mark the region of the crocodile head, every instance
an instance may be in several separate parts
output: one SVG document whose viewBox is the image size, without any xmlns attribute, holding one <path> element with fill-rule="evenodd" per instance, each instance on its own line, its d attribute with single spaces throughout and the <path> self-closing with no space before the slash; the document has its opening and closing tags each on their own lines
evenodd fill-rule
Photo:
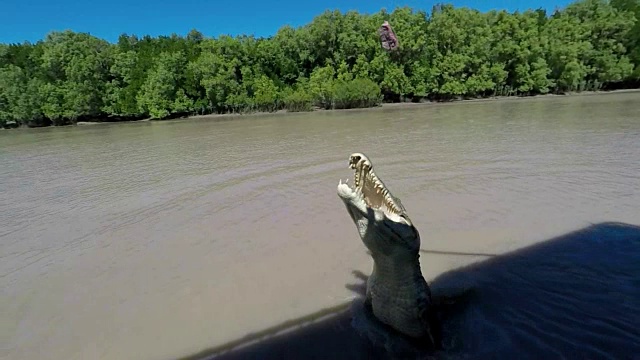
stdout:
<svg viewBox="0 0 640 360">
<path fill-rule="evenodd" d="M 346 182 L 340 181 L 337 189 L 338 195 L 344 203 L 359 232 L 361 239 L 374 256 L 396 253 L 401 249 L 413 254 L 418 253 L 420 246 L 420 238 L 417 230 L 412 223 L 405 209 L 398 198 L 394 197 L 379 177 L 375 173 L 371 162 L 367 156 L 361 153 L 352 153 L 349 159 L 349 167 L 355 171 L 355 176 L 351 186 Z"/>
</svg>

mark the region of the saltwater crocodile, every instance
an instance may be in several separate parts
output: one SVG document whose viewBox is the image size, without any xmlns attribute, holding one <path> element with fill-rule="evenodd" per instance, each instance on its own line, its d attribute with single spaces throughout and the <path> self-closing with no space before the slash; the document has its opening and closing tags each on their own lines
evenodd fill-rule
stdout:
<svg viewBox="0 0 640 360">
<path fill-rule="evenodd" d="M 360 237 L 373 259 L 373 270 L 367 282 L 365 305 L 377 319 L 412 342 L 434 349 L 440 347 L 440 328 L 434 312 L 430 289 L 422 274 L 419 261 L 420 237 L 418 230 L 414 226 L 400 200 L 392 195 L 384 184 L 374 172 L 371 161 L 363 153 L 352 153 L 349 159 L 349 167 L 355 170 L 355 176 L 352 187 L 340 180 L 337 190 L 358 230 Z"/>
</svg>

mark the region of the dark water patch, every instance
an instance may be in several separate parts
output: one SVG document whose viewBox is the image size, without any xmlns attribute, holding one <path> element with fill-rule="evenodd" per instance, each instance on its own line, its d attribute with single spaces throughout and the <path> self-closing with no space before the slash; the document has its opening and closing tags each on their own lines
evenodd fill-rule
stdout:
<svg viewBox="0 0 640 360">
<path fill-rule="evenodd" d="M 442 274 L 431 283 L 434 298 L 466 292 L 464 301 L 453 302 L 442 309 L 440 314 L 444 325 L 444 350 L 430 354 L 416 354 L 416 358 L 467 359 L 526 358 L 634 359 L 640 351 L 640 227 L 621 223 L 600 223 L 544 242 Z M 386 349 L 404 346 L 393 334 L 381 337 L 380 326 L 363 318 L 356 299 L 350 309 L 342 308 L 321 320 L 277 336 L 266 337 L 250 345 L 233 349 L 229 346 L 202 352 L 187 359 L 282 359 L 286 358 L 313 359 L 370 359 L 395 358 Z M 366 275 L 356 273 L 359 281 L 346 287 L 362 296 Z M 429 261 L 425 253 L 422 261 Z"/>
</svg>

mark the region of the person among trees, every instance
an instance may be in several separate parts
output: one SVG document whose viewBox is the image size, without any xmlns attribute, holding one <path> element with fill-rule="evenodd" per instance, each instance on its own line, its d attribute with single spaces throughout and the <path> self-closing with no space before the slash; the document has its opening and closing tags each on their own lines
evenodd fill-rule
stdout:
<svg viewBox="0 0 640 360">
<path fill-rule="evenodd" d="M 393 51 L 397 49 L 399 44 L 398 45 L 398 40 L 389 23 L 385 20 L 379 29 L 379 34 L 382 46 L 385 50 L 389 51 Z"/>
</svg>

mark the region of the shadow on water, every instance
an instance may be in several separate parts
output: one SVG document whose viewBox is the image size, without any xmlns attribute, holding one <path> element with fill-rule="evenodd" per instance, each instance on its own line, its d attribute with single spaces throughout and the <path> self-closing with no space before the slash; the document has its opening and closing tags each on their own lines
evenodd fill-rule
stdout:
<svg viewBox="0 0 640 360">
<path fill-rule="evenodd" d="M 499 358 L 529 358 L 632 359 L 640 353 L 640 227 L 621 223 L 601 223 L 525 248 L 445 273 L 430 282 L 434 298 L 468 291 L 464 299 L 442 308 L 441 314 L 444 327 L 444 350 L 430 355 L 434 358 L 469 358 L 476 359 Z M 366 275 L 354 271 L 356 282 L 345 286 L 361 296 L 353 302 L 300 319 L 221 347 L 201 352 L 185 359 L 364 359 L 390 358 L 383 345 L 388 345 L 392 338 L 387 336 L 380 344 L 379 330 L 373 330 L 377 325 L 351 319 L 363 319 L 361 301 L 366 285 Z M 372 343 L 369 337 L 360 334 L 378 333 Z M 430 261 L 426 253 L 421 261 Z"/>
</svg>

